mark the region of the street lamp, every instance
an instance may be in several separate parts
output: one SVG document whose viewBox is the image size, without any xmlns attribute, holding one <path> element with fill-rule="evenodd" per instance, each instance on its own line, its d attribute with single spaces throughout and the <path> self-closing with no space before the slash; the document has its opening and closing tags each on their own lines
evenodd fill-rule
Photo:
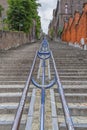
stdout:
<svg viewBox="0 0 87 130">
<path fill-rule="evenodd" d="M 23 24 L 19 23 L 19 31 L 21 31 L 21 27 L 23 27 Z"/>
</svg>

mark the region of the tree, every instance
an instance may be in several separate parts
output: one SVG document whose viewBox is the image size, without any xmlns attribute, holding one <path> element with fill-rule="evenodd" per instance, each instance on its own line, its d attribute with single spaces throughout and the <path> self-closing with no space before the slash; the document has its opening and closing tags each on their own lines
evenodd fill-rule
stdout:
<svg viewBox="0 0 87 130">
<path fill-rule="evenodd" d="M 1 6 L 3 5 L 0 5 L 0 15 L 1 21 L 0 19 L 0 24 L 2 24 L 2 31 L 3 29 L 3 22 L 2 15 L 2 11 L 5 9 Z"/>
<path fill-rule="evenodd" d="M 0 17 L 2 17 L 2 12 L 4 9 L 1 4 L 0 7 Z"/>
<path fill-rule="evenodd" d="M 7 13 L 8 21 L 7 19 L 10 30 L 25 31 L 23 32 L 28 33 L 30 32 L 32 27 L 33 27 L 33 20 L 37 21 L 36 22 L 36 25 L 38 25 L 40 21 L 40 17 L 38 15 L 38 11 L 37 13 L 38 6 L 41 6 L 35 1 L 37 0 L 8 0 L 9 8 Z M 39 28 L 42 26 L 38 26 Z"/>
<path fill-rule="evenodd" d="M 63 29 L 64 28 L 60 27 L 58 29 L 58 37 L 62 37 L 61 36 Z"/>
<path fill-rule="evenodd" d="M 49 33 L 51 40 L 53 40 L 54 34 L 54 29 L 52 28 L 50 28 Z"/>
</svg>

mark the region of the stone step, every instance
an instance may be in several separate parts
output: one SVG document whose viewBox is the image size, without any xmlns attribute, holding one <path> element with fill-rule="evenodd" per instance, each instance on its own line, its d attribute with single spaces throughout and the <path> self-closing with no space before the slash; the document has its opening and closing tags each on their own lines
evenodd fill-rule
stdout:
<svg viewBox="0 0 87 130">
<path fill-rule="evenodd" d="M 2 72 L 0 72 L 0 76 L 1 78 L 6 76 L 10 76 L 8 77 L 13 76 L 11 77 L 18 76 L 23 76 L 21 77 L 25 76 L 24 77 L 28 75 L 28 72 L 22 72 L 24 73 L 15 71 L 13 72 L 8 73 Z"/>
<path fill-rule="evenodd" d="M 68 103 L 68 106 L 73 108 L 76 107 L 80 107 L 78 108 L 83 107 L 87 107 L 87 102 L 83 103 Z M 60 103 L 56 103 L 56 107 L 61 108 L 62 106 L 62 104 Z"/>
<path fill-rule="evenodd" d="M 62 85 L 87 85 L 87 81 L 86 80 L 84 81 L 74 81 L 66 80 L 68 81 L 64 80 L 61 80 L 60 78 Z"/>
<path fill-rule="evenodd" d="M 79 72 L 79 73 L 82 72 L 87 72 L 87 69 L 86 68 L 78 69 L 80 68 L 76 68 L 74 67 L 73 69 L 71 65 L 71 68 L 66 67 L 68 68 L 63 68 L 61 65 L 61 68 L 57 68 L 58 70 L 58 72 L 76 72 L 74 73 Z M 57 67 L 58 67 L 58 66 L 57 65 Z"/>
<path fill-rule="evenodd" d="M 73 103 L 68 103 L 68 106 L 70 111 L 70 115 L 73 116 L 85 116 L 83 117 L 87 116 L 87 103 L 77 103 L 71 104 Z M 56 103 L 57 111 L 58 116 L 59 115 L 63 115 L 64 114 L 63 111 L 61 103 Z"/>
<path fill-rule="evenodd" d="M 87 130 L 87 124 L 74 124 L 74 126 L 75 130 Z M 60 130 L 67 130 L 66 125 L 64 124 L 60 124 Z"/>
<path fill-rule="evenodd" d="M 81 70 L 77 69 L 66 69 L 60 68 L 62 69 L 58 69 L 58 73 L 60 76 L 67 75 L 65 76 L 72 75 L 74 76 L 75 73 L 75 77 L 77 75 L 80 76 L 78 75 L 83 75 L 83 76 L 87 75 L 87 69 L 83 70 L 85 69 L 79 69 Z M 51 74 L 54 74 L 54 70 L 51 70 Z"/>
<path fill-rule="evenodd" d="M 0 115 L 0 130 L 11 130 L 12 125 L 14 120 L 15 115 L 11 114 L 5 114 L 3 115 L 4 116 Z M 25 113 L 22 117 L 20 129 L 18 130 L 24 130 L 25 129 L 25 125 L 27 117 L 27 115 Z"/>
<path fill-rule="evenodd" d="M 7 81 L 3 80 L 5 81 L 0 81 L 0 85 L 13 85 L 11 84 L 16 85 L 20 85 L 18 84 L 22 85 L 25 85 L 26 81 L 17 81 L 19 80 L 15 81 Z"/>
<path fill-rule="evenodd" d="M 75 77 L 73 76 L 78 77 L 86 77 L 87 76 L 87 72 L 81 71 L 82 72 L 76 71 L 66 71 L 68 70 L 64 71 L 62 70 L 60 71 L 59 69 L 58 73 L 60 77 L 66 77 L 64 76 L 69 77 L 70 76 L 71 77 Z M 52 71 L 51 69 L 51 75 L 55 74 L 54 73 L 53 69 Z"/>
<path fill-rule="evenodd" d="M 85 65 L 81 65 L 80 63 L 80 65 L 76 64 L 71 65 L 67 64 L 66 66 L 66 64 L 61 65 L 63 64 L 58 64 L 57 68 L 58 68 L 62 69 L 61 68 L 65 69 L 66 67 L 66 70 L 68 65 L 68 68 L 69 69 L 78 69 L 76 70 L 81 69 L 86 69 L 87 67 L 85 63 Z M 56 62 L 56 64 L 57 64 L 57 63 Z"/>
<path fill-rule="evenodd" d="M 87 117 L 81 116 L 71 116 L 72 120 L 74 124 L 84 124 L 82 125 L 87 124 Z M 59 126 L 61 124 L 65 124 L 65 121 L 64 116 L 60 115 L 58 115 L 58 120 Z"/>
<path fill-rule="evenodd" d="M 67 75 L 69 74 L 65 75 L 60 75 L 59 73 L 59 76 L 62 80 L 63 78 L 66 79 L 70 79 L 74 80 L 78 79 L 82 80 L 80 79 L 84 80 L 82 79 L 87 79 L 87 75 L 86 74 L 82 75 L 78 74 L 76 75 L 72 74 L 74 75 Z"/>
<path fill-rule="evenodd" d="M 76 83 L 80 82 L 84 83 L 83 82 L 87 83 L 87 78 L 82 77 L 84 78 L 78 78 L 80 77 L 76 78 L 72 77 L 74 78 L 70 77 L 63 77 L 61 78 L 60 76 L 60 79 L 63 83 L 64 81 L 67 82 L 74 82 L 74 83 L 78 82 Z M 0 83 L 1 81 L 4 82 L 8 81 L 6 82 L 12 81 L 10 82 L 14 81 L 12 82 L 16 81 L 14 82 L 20 81 L 18 82 L 22 81 L 26 81 L 27 77 L 27 76 L 24 77 L 23 75 L 22 79 L 20 76 L 14 76 L 13 78 L 11 77 L 6 76 L 6 79 L 5 77 L 1 78 L 0 79 Z M 35 76 L 35 75 L 34 74 L 34 76 Z"/>
<path fill-rule="evenodd" d="M 15 93 L 0 93 L 0 103 L 1 103 L 5 102 L 3 103 L 10 102 L 15 102 L 13 103 L 18 102 L 19 102 L 22 94 L 21 92 L 17 92 Z M 30 92 L 27 97 L 27 98 L 26 102 L 30 102 L 31 96 Z"/>
<path fill-rule="evenodd" d="M 4 114 L 15 114 L 17 110 L 19 103 L 14 102 L 16 103 L 10 102 L 11 103 L 6 102 L 8 103 L 1 103 L 0 106 L 0 115 L 2 115 L 2 118 Z M 26 103 L 24 109 L 23 114 L 27 114 L 28 112 L 29 102 L 27 105 Z"/>
<path fill-rule="evenodd" d="M 67 66 L 59 65 L 57 67 L 58 71 L 59 69 L 63 69 L 66 70 L 64 69 L 69 70 L 79 70 L 80 72 L 81 68 L 83 70 L 87 69 L 87 66 L 78 66 L 76 67 L 72 65 L 73 66 L 68 66 L 68 69 Z M 56 62 L 56 64 L 57 64 L 57 63 Z"/>
<path fill-rule="evenodd" d="M 81 93 L 77 94 L 79 93 L 66 93 L 65 96 L 66 101 L 69 103 L 83 103 L 81 102 L 85 103 L 87 100 L 87 94 L 85 93 L 86 94 Z M 60 99 L 59 94 L 55 93 L 55 97 L 56 103 L 60 101 Z"/>
<path fill-rule="evenodd" d="M 64 93 L 87 93 L 87 86 L 85 87 L 77 86 L 79 87 L 67 87 L 67 88 L 63 86 L 64 90 Z M 59 93 L 58 92 L 57 86 L 56 88 L 54 88 L 55 93 Z"/>
<path fill-rule="evenodd" d="M 14 81 L 12 82 L 16 81 L 14 82 L 19 81 L 26 81 L 27 77 L 23 77 L 21 78 L 20 76 L 16 76 L 12 78 L 12 77 L 5 76 L 7 77 L 0 78 L 0 81 L 6 81 L 4 82 L 9 81 L 7 82 L 12 81 L 10 82 Z"/>
<path fill-rule="evenodd" d="M 18 92 L 22 92 L 25 86 L 26 85 L 0 85 L 0 93 L 5 93 L 3 92 L 7 93 L 9 92 L 13 93 Z M 32 85 L 30 85 L 29 90 L 29 92 L 32 92 L 32 89 L 35 87 Z"/>
</svg>

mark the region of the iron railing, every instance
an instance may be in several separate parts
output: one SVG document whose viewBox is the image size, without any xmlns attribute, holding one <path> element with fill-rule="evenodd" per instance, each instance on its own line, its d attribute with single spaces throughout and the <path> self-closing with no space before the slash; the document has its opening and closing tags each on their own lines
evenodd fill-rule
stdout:
<svg viewBox="0 0 87 130">
<path fill-rule="evenodd" d="M 60 81 L 59 76 L 57 71 L 56 66 L 52 52 L 51 50 L 50 52 L 49 45 L 46 39 L 45 38 L 42 42 L 41 46 L 38 52 L 36 52 L 34 60 L 32 66 L 31 70 L 29 75 L 24 89 L 22 95 L 19 105 L 15 118 L 12 128 L 12 130 L 19 130 L 20 123 L 23 112 L 24 107 L 26 98 L 27 96 L 28 91 L 31 80 L 34 85 L 40 89 L 41 89 L 41 101 L 40 116 L 40 130 L 45 130 L 45 118 L 44 120 L 45 116 L 45 90 L 51 88 L 56 82 L 58 87 L 58 92 L 59 92 L 62 104 L 63 110 L 64 112 L 66 125 L 68 130 L 74 130 L 74 126 L 70 114 L 67 102 L 66 101 L 64 92 L 63 87 Z M 33 79 L 35 78 L 32 78 L 32 74 L 35 66 L 37 55 L 42 61 L 42 82 L 43 83 L 39 84 Z M 48 59 L 52 59 L 54 71 L 55 71 L 54 79 L 48 84 L 45 83 L 45 79 L 46 77 L 45 72 L 46 60 Z"/>
</svg>

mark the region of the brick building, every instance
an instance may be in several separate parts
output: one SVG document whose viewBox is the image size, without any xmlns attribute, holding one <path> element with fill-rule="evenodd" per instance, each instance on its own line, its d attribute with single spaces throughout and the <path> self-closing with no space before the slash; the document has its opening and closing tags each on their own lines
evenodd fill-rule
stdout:
<svg viewBox="0 0 87 130">
<path fill-rule="evenodd" d="M 65 20 L 67 20 L 70 16 L 74 16 L 74 13 L 76 10 L 80 12 L 81 13 L 82 12 L 83 4 L 87 2 L 87 0 L 58 0 L 59 2 L 59 7 L 60 5 L 58 12 L 59 10 L 59 17 L 60 23 L 58 24 L 63 25 Z"/>
<path fill-rule="evenodd" d="M 68 21 L 68 20 L 70 16 L 74 16 L 75 11 L 79 11 L 81 13 L 82 12 L 83 4 L 87 2 L 87 0 L 58 0 L 57 3 L 56 9 L 53 10 L 53 18 L 49 26 L 49 31 L 48 32 L 50 35 L 50 28 L 52 32 L 53 29 L 54 31 L 52 34 L 56 37 L 57 37 L 59 32 L 57 31 L 61 31 L 62 27 L 63 29 L 64 21 Z"/>
</svg>

